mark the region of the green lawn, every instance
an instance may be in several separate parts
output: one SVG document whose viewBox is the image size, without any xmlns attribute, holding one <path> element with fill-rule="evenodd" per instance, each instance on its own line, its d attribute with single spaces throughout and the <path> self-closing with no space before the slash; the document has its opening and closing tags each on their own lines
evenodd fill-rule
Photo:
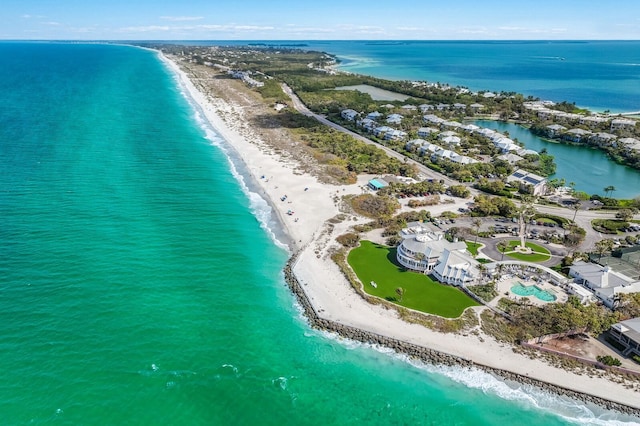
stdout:
<svg viewBox="0 0 640 426">
<path fill-rule="evenodd" d="M 424 274 L 408 271 L 396 262 L 396 249 L 363 240 L 360 247 L 354 249 L 349 253 L 348 261 L 363 285 L 366 293 L 382 298 L 411 309 L 448 318 L 458 318 L 467 307 L 479 305 L 476 302 L 457 288 L 440 284 Z M 395 290 L 400 286 L 405 290 L 401 301 Z M 377 289 L 371 285 L 372 280 L 376 283 Z"/>
<path fill-rule="evenodd" d="M 478 255 L 478 250 L 479 248 L 482 244 L 481 243 L 477 243 L 466 241 L 467 249 L 474 257 Z"/>
<path fill-rule="evenodd" d="M 506 250 L 505 255 L 512 258 L 519 260 L 530 262 L 543 262 L 548 260 L 551 258 L 550 251 L 543 247 L 534 243 L 530 242 L 525 242 L 526 247 L 528 247 L 535 252 L 531 254 L 515 253 L 509 253 L 509 251 L 520 245 L 520 240 L 510 240 L 509 243 L 509 248 Z"/>
</svg>

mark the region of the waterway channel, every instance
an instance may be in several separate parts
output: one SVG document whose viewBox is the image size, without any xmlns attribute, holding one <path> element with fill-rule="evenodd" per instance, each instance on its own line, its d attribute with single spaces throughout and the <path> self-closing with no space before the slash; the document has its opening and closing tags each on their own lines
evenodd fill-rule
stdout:
<svg viewBox="0 0 640 426">
<path fill-rule="evenodd" d="M 604 152 L 586 146 L 563 144 L 548 141 L 534 135 L 527 128 L 511 123 L 486 120 L 478 120 L 473 123 L 479 126 L 496 130 L 502 133 L 508 132 L 510 138 L 523 143 L 526 148 L 538 151 L 546 149 L 549 154 L 555 156 L 556 173 L 548 178 L 565 179 L 566 183 L 574 182 L 576 190 L 583 191 L 589 194 L 595 194 L 604 195 L 604 188 L 611 185 L 616 189 L 612 195 L 617 198 L 634 198 L 640 195 L 640 171 L 617 163 L 607 157 Z"/>
</svg>

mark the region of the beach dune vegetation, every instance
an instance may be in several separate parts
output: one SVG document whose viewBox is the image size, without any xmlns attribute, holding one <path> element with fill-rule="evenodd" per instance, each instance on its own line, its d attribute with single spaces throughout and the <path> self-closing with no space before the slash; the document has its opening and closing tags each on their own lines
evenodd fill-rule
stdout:
<svg viewBox="0 0 640 426">
<path fill-rule="evenodd" d="M 396 210 L 400 208 L 400 204 L 395 198 L 370 194 L 363 194 L 353 197 L 351 200 L 351 206 L 357 213 L 370 218 L 379 218 L 388 217 L 394 214 Z"/>
</svg>

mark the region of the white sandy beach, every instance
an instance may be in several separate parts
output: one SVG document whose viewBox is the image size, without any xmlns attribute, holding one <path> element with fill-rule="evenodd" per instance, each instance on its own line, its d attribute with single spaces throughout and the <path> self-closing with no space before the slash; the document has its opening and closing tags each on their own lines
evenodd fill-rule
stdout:
<svg viewBox="0 0 640 426">
<path fill-rule="evenodd" d="M 494 368 L 509 371 L 640 409 L 640 393 L 605 378 L 574 374 L 513 352 L 512 348 L 482 333 L 465 335 L 437 333 L 422 326 L 407 323 L 399 319 L 395 311 L 369 304 L 356 294 L 335 264 L 328 258 L 327 251 L 335 243 L 332 239 L 357 222 L 352 219 L 336 224 L 333 233 L 327 233 L 326 221 L 341 212 L 335 200 L 347 193 L 359 194 L 366 178 L 362 177 L 358 184 L 340 187 L 322 184 L 315 177 L 303 173 L 293 161 L 273 152 L 261 141 L 259 131 L 251 127 L 244 118 L 244 110 L 219 98 L 209 99 L 197 89 L 177 64 L 160 55 L 169 67 L 176 73 L 194 101 L 198 103 L 215 129 L 241 157 L 265 197 L 269 199 L 293 243 L 292 251 L 302 250 L 293 270 L 319 315 L 323 318 L 454 355 Z"/>
</svg>

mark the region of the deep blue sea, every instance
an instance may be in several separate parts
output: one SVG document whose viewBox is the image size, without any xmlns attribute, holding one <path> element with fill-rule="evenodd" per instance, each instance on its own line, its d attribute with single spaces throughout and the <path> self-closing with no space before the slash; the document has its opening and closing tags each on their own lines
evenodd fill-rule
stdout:
<svg viewBox="0 0 640 426">
<path fill-rule="evenodd" d="M 0 370 L 0 424 L 137 425 L 373 424 L 492 425 L 514 424 L 549 425 L 587 423 L 598 424 L 627 419 L 532 389 L 504 383 L 478 371 L 417 365 L 387 351 L 345 341 L 309 328 L 283 280 L 282 268 L 289 255 L 273 237 L 279 233 L 270 217 L 268 204 L 254 193 L 244 171 L 216 132 L 204 123 L 171 74 L 153 52 L 130 47 L 86 44 L 0 43 Z"/>
<path fill-rule="evenodd" d="M 423 80 L 467 87 L 472 90 L 513 91 L 547 100 L 575 102 L 578 106 L 588 108 L 594 111 L 629 112 L 640 111 L 640 41 L 433 41 L 369 42 L 357 41 L 323 42 L 304 42 L 314 50 L 321 50 L 337 55 L 341 62 L 339 68 L 345 71 L 377 76 L 382 78 L 406 80 Z"/>
</svg>

